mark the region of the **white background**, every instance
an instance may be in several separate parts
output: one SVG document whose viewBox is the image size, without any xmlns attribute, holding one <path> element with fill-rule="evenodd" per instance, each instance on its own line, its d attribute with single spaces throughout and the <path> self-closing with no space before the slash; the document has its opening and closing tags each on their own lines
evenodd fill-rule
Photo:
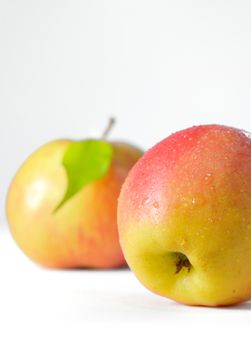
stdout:
<svg viewBox="0 0 251 350">
<path fill-rule="evenodd" d="M 36 148 L 49 140 L 64 137 L 81 138 L 100 135 L 110 114 L 117 116 L 118 122 L 111 136 L 115 138 L 128 140 L 147 149 L 172 132 L 196 124 L 220 123 L 251 130 L 251 2 L 243 0 L 228 1 L 218 0 L 172 0 L 80 0 L 0 0 L 0 224 L 5 227 L 4 202 L 8 185 L 15 172 L 25 158 Z M 0 342 L 7 340 L 2 350 L 15 343 L 18 349 L 22 345 L 32 349 L 45 348 L 96 348 L 97 344 L 113 348 L 133 348 L 133 343 L 140 348 L 174 347 L 203 348 L 238 346 L 248 337 L 246 330 L 251 320 L 249 303 L 236 309 L 218 310 L 182 307 L 148 293 L 128 271 L 108 272 L 97 279 L 87 272 L 59 272 L 43 270 L 26 261 L 6 234 L 0 252 L 1 289 L 2 293 L 0 319 L 6 327 Z"/>
</svg>

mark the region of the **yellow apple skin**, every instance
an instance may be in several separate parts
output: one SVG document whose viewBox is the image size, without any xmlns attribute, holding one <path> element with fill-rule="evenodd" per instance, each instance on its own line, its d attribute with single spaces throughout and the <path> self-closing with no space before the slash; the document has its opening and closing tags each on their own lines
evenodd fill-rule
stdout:
<svg viewBox="0 0 251 350">
<path fill-rule="evenodd" d="M 18 171 L 11 184 L 8 192 L 6 206 L 9 226 L 15 240 L 26 255 L 36 262 L 47 267 L 64 268 L 90 267 L 95 268 L 110 268 L 123 266 L 125 261 L 119 244 L 116 219 L 117 201 L 121 186 L 131 167 L 142 154 L 140 150 L 126 143 L 116 142 L 112 143 L 114 152 L 112 163 L 106 175 L 102 179 L 87 185 L 55 212 L 54 210 L 62 199 L 67 187 L 67 179 L 65 170 L 62 164 L 63 155 L 68 146 L 73 141 L 67 140 L 56 140 L 41 147 L 29 157 Z"/>
<path fill-rule="evenodd" d="M 155 293 L 182 303 L 192 305 L 219 306 L 236 304 L 251 298 L 251 135 L 241 130 L 217 125 L 206 125 L 194 127 L 175 133 L 153 147 L 135 164 L 122 187 L 118 205 L 118 224 L 121 244 L 127 263 L 142 284 Z"/>
</svg>

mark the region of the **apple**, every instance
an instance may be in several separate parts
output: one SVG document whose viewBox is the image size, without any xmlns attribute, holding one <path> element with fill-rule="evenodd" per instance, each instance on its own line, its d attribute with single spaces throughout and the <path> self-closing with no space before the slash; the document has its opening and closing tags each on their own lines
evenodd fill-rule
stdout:
<svg viewBox="0 0 251 350">
<path fill-rule="evenodd" d="M 192 305 L 217 306 L 236 304 L 251 299 L 251 134 L 235 128 L 218 125 L 203 125 L 189 128 L 171 135 L 153 147 L 134 165 L 122 187 L 118 205 L 118 224 L 121 246 L 128 264 L 142 284 L 153 292 L 181 303 Z"/>
<path fill-rule="evenodd" d="M 119 243 L 117 225 L 117 201 L 121 186 L 130 169 L 142 154 L 141 150 L 129 144 L 121 142 L 109 142 L 104 139 L 111 124 L 102 139 L 78 141 L 68 140 L 55 140 L 44 145 L 32 154 L 24 163 L 18 171 L 11 184 L 8 192 L 6 205 L 9 227 L 16 242 L 26 255 L 35 262 L 48 267 L 61 268 L 77 268 L 81 267 L 100 268 L 113 268 L 123 266 L 125 262 Z"/>
</svg>

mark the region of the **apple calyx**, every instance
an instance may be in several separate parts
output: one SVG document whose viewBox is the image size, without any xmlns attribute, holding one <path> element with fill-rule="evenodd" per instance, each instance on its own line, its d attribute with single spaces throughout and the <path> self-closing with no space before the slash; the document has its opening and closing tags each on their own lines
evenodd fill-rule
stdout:
<svg viewBox="0 0 251 350">
<path fill-rule="evenodd" d="M 102 178 L 106 174 L 110 167 L 113 156 L 113 148 L 112 144 L 108 143 L 106 139 L 111 129 L 115 122 L 115 118 L 110 118 L 107 127 L 102 135 L 101 139 L 89 139 L 81 141 L 74 141 L 70 143 L 65 152 L 63 157 L 62 164 L 66 172 L 68 182 L 66 191 L 63 198 L 59 203 L 54 210 L 54 213 L 58 211 L 67 201 L 81 190 L 86 185 Z"/>
<path fill-rule="evenodd" d="M 190 271 L 192 267 L 192 266 L 189 260 L 185 254 L 178 252 L 176 252 L 172 253 L 175 263 L 176 269 L 175 274 L 178 274 L 183 268 L 187 268 L 187 272 L 191 272 Z"/>
</svg>

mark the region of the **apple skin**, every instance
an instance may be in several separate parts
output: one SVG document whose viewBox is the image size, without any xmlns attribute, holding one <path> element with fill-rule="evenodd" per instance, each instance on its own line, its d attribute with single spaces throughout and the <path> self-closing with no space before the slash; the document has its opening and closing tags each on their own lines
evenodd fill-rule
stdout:
<svg viewBox="0 0 251 350">
<path fill-rule="evenodd" d="M 206 125 L 189 128 L 171 135 L 146 152 L 131 170 L 122 188 L 118 205 L 118 225 L 121 245 L 128 265 L 145 287 L 162 296 L 190 305 L 219 306 L 235 304 L 251 299 L 251 135 L 245 131 L 221 125 Z M 180 262 L 187 257 L 186 263 Z"/>
<path fill-rule="evenodd" d="M 6 207 L 9 226 L 15 240 L 26 255 L 36 262 L 47 267 L 62 268 L 76 268 L 80 267 L 103 268 L 111 268 L 123 266 L 125 262 L 119 243 L 117 227 L 117 201 L 122 184 L 129 170 L 143 153 L 135 147 L 125 143 L 119 142 L 112 143 L 114 152 L 112 163 L 107 173 L 102 179 L 89 184 L 70 199 L 57 211 L 53 212 L 56 207 L 63 197 L 67 186 L 67 179 L 65 170 L 61 164 L 64 153 L 71 140 L 57 140 L 46 144 L 33 153 L 24 163 L 15 176 L 10 186 L 7 197 Z"/>
</svg>

